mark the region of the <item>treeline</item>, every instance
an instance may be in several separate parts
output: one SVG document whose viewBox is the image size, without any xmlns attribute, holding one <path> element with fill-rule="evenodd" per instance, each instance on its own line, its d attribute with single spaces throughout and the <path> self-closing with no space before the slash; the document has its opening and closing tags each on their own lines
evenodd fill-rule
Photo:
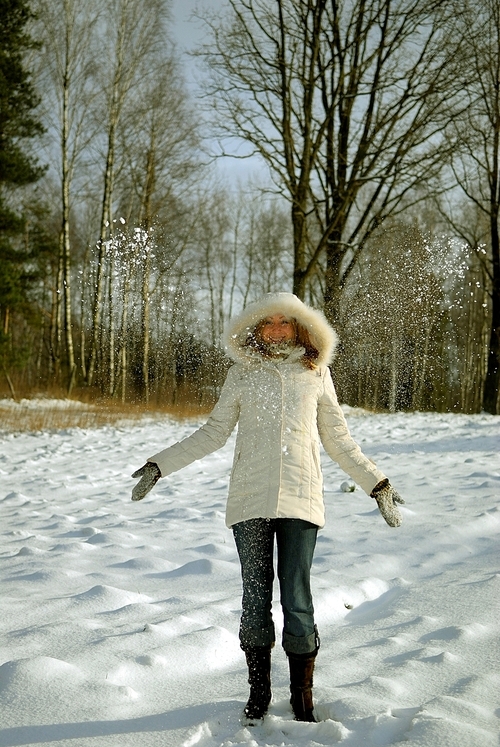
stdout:
<svg viewBox="0 0 500 747">
<path fill-rule="evenodd" d="M 9 0 L 2 5 L 0 160 L 0 357 L 4 390 L 16 397 L 26 392 L 81 388 L 124 401 L 210 403 L 216 396 L 228 365 L 218 342 L 227 319 L 247 302 L 270 290 L 291 290 L 325 311 L 340 333 L 341 347 L 333 368 L 342 402 L 377 409 L 421 409 L 498 412 L 500 275 L 498 229 L 500 197 L 500 9 L 494 0 L 458 4 L 417 0 L 277 0 L 229 0 L 224 15 L 204 18 L 211 36 L 199 53 L 205 71 L 200 99 L 188 90 L 180 67 L 166 0 Z M 213 166 L 214 142 L 230 151 L 232 139 L 268 163 L 271 179 L 264 185 L 223 186 Z"/>
</svg>

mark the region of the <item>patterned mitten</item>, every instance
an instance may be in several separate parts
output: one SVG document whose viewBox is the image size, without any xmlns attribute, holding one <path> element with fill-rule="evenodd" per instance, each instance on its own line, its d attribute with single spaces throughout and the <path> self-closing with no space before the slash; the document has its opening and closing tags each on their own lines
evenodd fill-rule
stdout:
<svg viewBox="0 0 500 747">
<path fill-rule="evenodd" d="M 392 487 L 387 479 L 378 483 L 372 491 L 370 495 L 376 500 L 381 514 L 389 526 L 394 527 L 400 526 L 402 522 L 402 516 L 396 504 L 404 504 L 405 502 L 399 495 L 396 490 Z"/>
<path fill-rule="evenodd" d="M 132 492 L 132 500 L 137 501 L 142 500 L 146 495 L 154 486 L 161 476 L 161 472 L 157 464 L 153 462 L 147 462 L 146 464 L 132 474 L 133 479 L 134 478 L 142 477 L 140 481 L 134 488 Z"/>
</svg>

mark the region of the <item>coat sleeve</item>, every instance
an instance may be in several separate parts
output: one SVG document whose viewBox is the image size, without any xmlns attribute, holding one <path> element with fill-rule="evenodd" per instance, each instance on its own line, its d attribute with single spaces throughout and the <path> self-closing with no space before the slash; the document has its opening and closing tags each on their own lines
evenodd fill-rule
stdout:
<svg viewBox="0 0 500 747">
<path fill-rule="evenodd" d="M 377 469 L 376 465 L 363 454 L 360 448 L 351 436 L 343 413 L 340 407 L 329 369 L 325 370 L 323 393 L 318 402 L 318 429 L 321 441 L 328 455 L 369 495 L 377 483 L 386 478 L 383 472 Z"/>
<path fill-rule="evenodd" d="M 157 463 L 163 477 L 182 468 L 222 447 L 230 436 L 238 420 L 240 411 L 237 382 L 238 378 L 233 367 L 229 371 L 219 399 L 205 424 L 196 431 L 186 438 L 148 458 L 148 461 Z"/>
</svg>

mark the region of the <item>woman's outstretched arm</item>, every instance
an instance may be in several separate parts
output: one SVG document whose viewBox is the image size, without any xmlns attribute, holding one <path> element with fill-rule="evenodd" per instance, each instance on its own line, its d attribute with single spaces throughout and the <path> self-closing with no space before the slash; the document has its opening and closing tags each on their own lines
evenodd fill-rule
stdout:
<svg viewBox="0 0 500 747">
<path fill-rule="evenodd" d="M 147 476 L 151 471 L 152 481 L 151 489 L 159 477 L 163 477 L 182 468 L 222 447 L 230 436 L 238 420 L 240 407 L 237 380 L 233 367 L 229 371 L 219 399 L 215 406 L 206 423 L 188 437 L 149 457 L 145 466 L 132 475 L 144 477 L 142 471 L 150 464 L 155 465 L 158 471 L 151 469 L 145 471 Z M 144 497 L 145 493 L 139 497 Z M 133 498 L 137 500 L 141 498 Z"/>
</svg>

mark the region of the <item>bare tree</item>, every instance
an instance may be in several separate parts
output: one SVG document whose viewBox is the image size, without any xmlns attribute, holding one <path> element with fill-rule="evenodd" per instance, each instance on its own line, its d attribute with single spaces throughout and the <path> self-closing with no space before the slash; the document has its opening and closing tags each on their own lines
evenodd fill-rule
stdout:
<svg viewBox="0 0 500 747">
<path fill-rule="evenodd" d="M 290 201 L 294 240 L 294 291 L 302 297 L 322 258 L 326 253 L 325 302 L 329 317 L 335 318 L 339 293 L 371 233 L 385 219 L 401 210 L 443 159 L 443 103 L 448 72 L 443 53 L 441 30 L 447 3 L 422 0 L 278 0 L 271 5 L 263 0 L 229 0 L 231 12 L 227 21 L 209 20 L 214 42 L 201 51 L 212 72 L 210 94 L 214 96 L 221 139 L 233 136 L 250 144 L 250 153 L 262 155 L 272 170 L 278 188 Z M 452 103 L 449 96 L 445 103 L 448 111 Z"/>
<path fill-rule="evenodd" d="M 320 91 L 317 85 L 321 32 L 326 0 L 304 3 L 281 0 L 271 4 L 258 0 L 230 0 L 231 15 L 224 21 L 214 18 L 208 20 L 213 36 L 213 44 L 200 50 L 210 66 L 212 81 L 207 93 L 216 108 L 218 129 L 223 154 L 230 140 L 242 139 L 250 145 L 250 155 L 258 154 L 266 161 L 275 177 L 278 189 L 290 200 L 294 240 L 295 290 L 303 296 L 303 286 L 300 274 L 306 261 L 308 246 L 307 216 L 311 209 L 310 192 L 314 171 L 325 134 L 325 121 L 316 119 Z"/>
<path fill-rule="evenodd" d="M 394 217 L 425 196 L 431 175 L 442 168 L 444 153 L 448 148 L 444 136 L 444 127 L 455 107 L 449 92 L 450 69 L 442 38 L 442 24 L 448 12 L 445 2 L 416 0 L 357 0 L 353 2 L 332 2 L 328 5 L 320 65 L 321 98 L 327 127 L 325 147 L 320 156 L 319 180 L 321 185 L 314 202 L 321 233 L 309 262 L 313 264 L 322 251 L 326 250 L 325 312 L 335 319 L 340 294 L 370 235 L 390 216 Z"/>
</svg>

